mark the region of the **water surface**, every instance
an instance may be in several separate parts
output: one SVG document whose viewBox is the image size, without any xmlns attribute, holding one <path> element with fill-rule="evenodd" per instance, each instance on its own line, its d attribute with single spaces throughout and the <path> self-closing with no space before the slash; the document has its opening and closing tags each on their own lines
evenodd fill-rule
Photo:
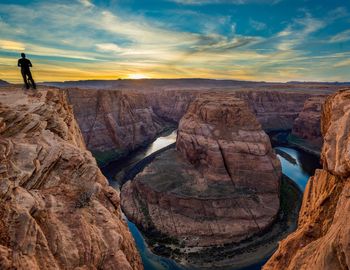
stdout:
<svg viewBox="0 0 350 270">
<path fill-rule="evenodd" d="M 304 191 L 307 183 L 310 176 L 314 174 L 315 169 L 320 167 L 319 159 L 312 155 L 294 148 L 288 147 L 275 147 L 275 149 L 278 149 L 284 152 L 293 158 L 296 162 L 295 164 L 291 162 L 281 155 L 277 154 L 277 156 L 281 162 L 282 170 L 283 174 L 287 175 L 291 179 L 299 186 L 302 191 Z"/>
<path fill-rule="evenodd" d="M 315 169 L 319 167 L 319 163 L 318 158 L 299 150 L 289 147 L 273 147 L 287 154 L 292 158 L 287 159 L 279 154 L 276 155 L 281 160 L 282 172 L 290 178 L 304 191 L 306 185 L 310 175 L 313 175 Z M 161 136 L 147 147 L 137 151 L 121 161 L 119 161 L 112 163 L 103 169 L 103 171 L 112 186 L 117 186 L 114 176 L 122 170 L 126 168 L 129 168 L 146 157 L 159 150 L 175 142 L 177 131 L 175 130 L 170 134 L 165 136 Z M 143 262 L 145 270 L 183 270 L 192 269 L 181 266 L 171 259 L 159 256 L 153 253 L 149 248 L 142 234 L 136 226 L 136 225 L 128 220 L 127 221 L 129 228 L 134 238 Z M 247 267 L 242 268 L 239 270 L 260 270 L 267 260 L 266 258 L 257 264 Z M 293 158 L 295 162 L 290 162 Z M 236 268 L 231 270 L 238 270 Z"/>
</svg>

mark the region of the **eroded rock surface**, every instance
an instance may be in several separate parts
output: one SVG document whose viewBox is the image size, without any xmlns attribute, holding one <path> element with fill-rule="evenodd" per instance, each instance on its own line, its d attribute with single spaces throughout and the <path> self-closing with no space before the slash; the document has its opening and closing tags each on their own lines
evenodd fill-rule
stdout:
<svg viewBox="0 0 350 270">
<path fill-rule="evenodd" d="M 202 85 L 191 88 L 184 87 L 182 91 L 180 85 L 168 85 L 177 90 L 149 89 L 141 82 L 137 82 L 131 90 L 123 84 L 120 89 L 128 88 L 125 90 L 119 90 L 103 89 L 99 90 L 91 89 L 85 90 L 72 88 L 68 90 L 69 99 L 74 108 L 74 113 L 81 129 L 88 148 L 101 163 L 113 159 L 117 159 L 140 146 L 152 140 L 161 132 L 171 125 L 177 125 L 195 98 L 209 94 L 214 94 L 220 96 L 235 97 L 245 100 L 255 115 L 265 131 L 287 129 L 291 129 L 295 120 L 303 108 L 305 100 L 322 92 L 322 89 L 309 89 L 305 92 L 297 91 L 292 88 L 282 89 L 271 86 L 271 90 L 259 89 L 258 86 L 244 90 L 240 88 L 223 90 L 209 90 Z"/>
<path fill-rule="evenodd" d="M 86 150 L 82 135 L 64 93 L 57 90 L 41 91 L 36 95 L 27 96 L 13 88 L 6 92 L 1 91 L 0 116 L 0 269 L 137 269 L 143 269 L 134 241 L 121 214 L 119 206 L 119 193 L 110 187 L 98 168 L 90 152 Z M 17 97 L 14 101 L 13 96 Z"/>
<path fill-rule="evenodd" d="M 327 98 L 323 110 L 321 124 L 324 141 L 322 152 L 323 169 L 316 171 L 315 175 L 311 177 L 307 185 L 304 195 L 302 207 L 300 211 L 298 229 L 281 242 L 277 251 L 264 267 L 265 270 L 272 269 L 285 269 L 304 270 L 315 269 L 319 270 L 332 269 L 350 269 L 350 263 L 350 194 L 350 177 L 349 154 L 350 114 L 350 89 L 346 89 Z"/>
<path fill-rule="evenodd" d="M 68 92 L 69 98 L 74 107 L 74 113 L 81 129 L 88 149 L 92 151 L 96 158 L 103 163 L 111 159 L 117 159 L 124 156 L 129 152 L 146 143 L 154 139 L 160 132 L 166 128 L 168 124 L 154 113 L 152 107 L 146 103 L 145 95 L 141 95 L 136 92 L 123 93 L 123 91 L 103 90 L 92 90 L 70 89 Z"/>
<path fill-rule="evenodd" d="M 200 247 L 238 242 L 266 229 L 274 222 L 279 209 L 279 188 L 281 172 L 280 164 L 272 149 L 268 136 L 262 131 L 261 126 L 244 101 L 231 97 L 206 96 L 195 100 L 181 120 L 178 128 L 177 150 L 170 150 L 162 154 L 131 181 L 127 182 L 122 189 L 122 207 L 127 216 L 138 225 L 148 231 L 155 230 L 179 241 L 185 245 Z"/>
<path fill-rule="evenodd" d="M 296 143 L 301 138 L 301 143 L 305 142 L 319 151 L 321 150 L 322 146 L 323 140 L 321 132 L 321 122 L 322 106 L 326 99 L 326 96 L 322 96 L 318 96 L 312 97 L 306 100 L 303 109 L 295 120 L 293 124 L 292 135 L 296 137 L 295 139 Z"/>
</svg>

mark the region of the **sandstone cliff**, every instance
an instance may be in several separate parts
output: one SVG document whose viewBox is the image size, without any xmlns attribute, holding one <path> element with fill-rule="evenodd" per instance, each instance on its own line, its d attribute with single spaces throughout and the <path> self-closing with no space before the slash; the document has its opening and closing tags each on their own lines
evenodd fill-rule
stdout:
<svg viewBox="0 0 350 270">
<path fill-rule="evenodd" d="M 350 268 L 350 218 L 350 181 L 349 150 L 350 114 L 350 89 L 346 89 L 327 98 L 323 110 L 321 124 L 324 141 L 322 152 L 323 169 L 317 170 L 314 176 L 310 178 L 304 194 L 303 203 L 300 212 L 298 229 L 281 242 L 277 251 L 264 267 L 265 270 L 272 269 L 316 270 L 335 269 L 345 270 Z"/>
<path fill-rule="evenodd" d="M 90 152 L 86 150 L 82 135 L 73 115 L 72 109 L 68 104 L 64 93 L 57 90 L 41 91 L 35 96 L 28 96 L 15 89 L 1 90 L 0 117 L 0 269 L 143 269 L 142 265 L 132 237 L 125 223 L 122 219 L 119 204 L 119 193 L 110 187 L 98 168 Z"/>
<path fill-rule="evenodd" d="M 290 138 L 291 143 L 293 143 L 302 147 L 304 146 L 319 152 L 321 151 L 323 141 L 321 131 L 321 120 L 322 108 L 324 101 L 325 103 L 326 96 L 322 95 L 309 98 L 305 101 L 303 109 L 295 120 L 293 124 L 292 132 Z"/>
<path fill-rule="evenodd" d="M 235 96 L 246 101 L 257 117 L 258 120 L 265 131 L 274 130 L 284 130 L 291 129 L 295 120 L 300 112 L 302 111 L 305 100 L 314 95 L 315 94 L 311 90 L 310 93 L 302 93 L 295 91 L 263 91 L 236 91 Z"/>
<path fill-rule="evenodd" d="M 295 91 L 288 89 L 279 90 L 277 89 L 269 91 L 260 89 L 215 91 L 206 89 L 202 90 L 142 90 L 143 86 L 139 84 L 140 90 L 93 90 L 69 89 L 68 93 L 70 101 L 74 108 L 74 113 L 81 129 L 88 148 L 101 163 L 106 162 L 111 159 L 117 159 L 140 146 L 154 139 L 159 133 L 170 125 L 176 125 L 187 110 L 190 104 L 195 98 L 210 93 L 214 93 L 219 96 L 237 97 L 246 101 L 265 130 L 291 129 L 294 121 L 302 109 L 305 101 L 312 96 L 317 94 L 320 90 L 310 90 L 310 93 Z"/>
<path fill-rule="evenodd" d="M 92 151 L 97 160 L 102 164 L 111 159 L 117 159 L 124 156 L 129 152 L 146 143 L 154 139 L 168 124 L 160 118 L 154 113 L 152 108 L 146 101 L 145 95 L 134 92 L 123 93 L 123 91 L 103 90 L 91 90 L 71 89 L 68 91 L 69 99 L 74 107 L 74 113 L 81 129 L 88 149 Z"/>
<path fill-rule="evenodd" d="M 274 221 L 279 209 L 279 188 L 281 169 L 279 162 L 271 147 L 268 136 L 262 131 L 261 126 L 244 101 L 231 97 L 221 97 L 215 96 L 199 98 L 194 101 L 180 122 L 178 131 L 177 150 L 170 150 L 162 154 L 133 180 L 126 183 L 122 189 L 122 207 L 127 216 L 138 225 L 148 231 L 155 230 L 175 239 L 186 246 L 194 246 L 199 247 L 217 245 L 228 243 L 237 243 L 269 227 Z"/>
</svg>

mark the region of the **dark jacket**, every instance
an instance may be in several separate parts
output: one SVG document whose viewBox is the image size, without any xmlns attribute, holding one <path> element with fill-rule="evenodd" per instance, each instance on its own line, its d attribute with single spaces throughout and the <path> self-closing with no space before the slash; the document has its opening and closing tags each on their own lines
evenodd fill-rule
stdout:
<svg viewBox="0 0 350 270">
<path fill-rule="evenodd" d="M 22 58 L 18 60 L 18 66 L 21 67 L 22 72 L 23 71 L 29 71 L 30 69 L 31 66 L 32 68 L 32 64 L 30 60 L 25 58 Z"/>
</svg>

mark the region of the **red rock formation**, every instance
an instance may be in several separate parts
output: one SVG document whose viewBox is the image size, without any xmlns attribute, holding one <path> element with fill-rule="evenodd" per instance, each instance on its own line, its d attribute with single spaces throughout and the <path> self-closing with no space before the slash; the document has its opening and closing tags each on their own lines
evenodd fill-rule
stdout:
<svg viewBox="0 0 350 270">
<path fill-rule="evenodd" d="M 164 91 L 150 92 L 145 95 L 147 102 L 153 109 L 156 114 L 163 119 L 166 119 L 178 123 L 183 116 L 186 112 L 191 102 L 198 96 L 203 92 L 184 90 L 173 90 L 171 91 Z"/>
<path fill-rule="evenodd" d="M 314 176 L 310 178 L 305 191 L 297 230 L 281 242 L 277 251 L 264 267 L 264 270 L 275 269 L 285 269 L 302 270 L 350 269 L 350 202 L 349 198 L 350 186 L 349 146 L 350 118 L 350 88 L 333 95 L 328 97 L 324 105 L 321 124 L 324 141 L 322 152 L 323 169 L 317 170 Z"/>
<path fill-rule="evenodd" d="M 279 181 L 281 170 L 279 162 L 271 147 L 268 136 L 263 132 L 255 117 L 244 102 L 236 98 L 214 96 L 210 97 L 200 98 L 193 102 L 185 116 L 181 119 L 178 132 L 177 150 L 169 150 L 161 155 L 133 180 L 126 183 L 122 190 L 122 207 L 127 216 L 137 224 L 147 230 L 154 229 L 178 240 L 188 246 L 207 246 L 238 242 L 269 227 L 274 221 L 279 209 Z"/>
<path fill-rule="evenodd" d="M 94 154 L 98 161 L 105 162 L 111 159 L 119 158 L 147 142 L 152 140 L 166 127 L 166 123 L 155 114 L 150 106 L 146 103 L 145 96 L 134 92 L 123 93 L 123 91 L 103 90 L 88 90 L 72 89 L 68 91 L 69 98 L 74 107 L 74 113 L 81 129 L 87 146 Z"/>
<path fill-rule="evenodd" d="M 296 137 L 296 140 L 300 139 L 304 140 L 306 144 L 308 144 L 312 147 L 321 150 L 322 145 L 323 141 L 321 131 L 321 116 L 322 106 L 327 96 L 322 96 L 318 96 L 312 97 L 305 101 L 303 109 L 295 120 L 293 124 L 292 135 Z"/>
<path fill-rule="evenodd" d="M 236 91 L 235 96 L 246 101 L 257 117 L 263 128 L 266 131 L 272 130 L 291 129 L 294 121 L 302 110 L 305 100 L 317 93 L 310 91 L 309 93 L 305 92 L 291 91 L 276 91 L 268 91 L 258 90 L 256 91 Z"/>
<path fill-rule="evenodd" d="M 259 123 L 244 101 L 235 98 L 215 95 L 209 98 L 205 97 L 196 99 L 191 105 L 187 112 L 180 122 L 178 131 L 177 148 L 184 156 L 188 160 L 198 169 L 203 173 L 208 180 L 231 181 L 237 187 L 257 188 L 260 192 L 265 189 L 273 190 L 278 193 L 278 180 L 281 174 L 279 161 L 271 147 L 269 138 L 262 129 Z M 255 180 L 259 177 L 265 179 L 258 183 Z"/>
<path fill-rule="evenodd" d="M 305 100 L 311 96 L 318 94 L 321 90 L 317 89 L 306 92 L 294 91 L 290 89 L 275 89 L 270 91 L 253 88 L 244 91 L 235 89 L 223 91 L 203 89 L 191 90 L 142 90 L 143 86 L 139 82 L 138 86 L 140 90 L 127 90 L 123 91 L 111 90 L 88 90 L 72 89 L 68 90 L 70 101 L 74 107 L 74 112 L 88 147 L 99 161 L 105 162 L 109 159 L 116 159 L 133 150 L 139 146 L 155 138 L 170 122 L 177 123 L 186 112 L 191 102 L 197 97 L 210 93 L 237 97 L 246 101 L 257 117 L 264 130 L 283 129 L 291 129 L 294 121 L 303 107 Z"/>
<path fill-rule="evenodd" d="M 39 92 L 42 98 L 22 95 L 20 91 L 11 88 L 8 92 L 1 90 L 2 99 L 0 105 L 0 269 L 139 269 L 143 268 L 132 237 L 125 223 L 122 219 L 119 204 L 119 193 L 110 187 L 98 168 L 92 154 L 87 151 L 79 128 L 74 118 L 71 107 L 67 103 L 65 94 L 56 90 Z"/>
</svg>

